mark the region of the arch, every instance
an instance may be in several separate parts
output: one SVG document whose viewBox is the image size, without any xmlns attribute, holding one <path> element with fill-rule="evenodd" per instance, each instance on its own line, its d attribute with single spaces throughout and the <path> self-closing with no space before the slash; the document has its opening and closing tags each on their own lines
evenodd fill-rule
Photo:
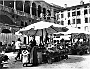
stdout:
<svg viewBox="0 0 90 69">
<path fill-rule="evenodd" d="M 24 13 L 25 12 L 30 14 L 30 4 L 29 6 L 30 2 L 31 1 L 25 1 L 24 9 Z"/>
<path fill-rule="evenodd" d="M 0 32 L 3 33 L 10 33 L 12 32 L 8 29 L 4 29 Z"/>
<path fill-rule="evenodd" d="M 16 0 L 16 10 L 24 11 L 23 10 L 23 1 L 20 1 Z"/>
<path fill-rule="evenodd" d="M 1 3 L 3 6 L 3 1 L 0 1 L 0 5 Z"/>
<path fill-rule="evenodd" d="M 27 22 L 25 22 L 25 27 L 28 26 Z"/>
<path fill-rule="evenodd" d="M 24 27 L 24 21 L 21 21 L 21 26 Z"/>
<path fill-rule="evenodd" d="M 38 17 L 40 17 L 41 11 L 41 7 L 42 6 L 38 5 Z"/>
<path fill-rule="evenodd" d="M 46 8 L 43 8 L 43 15 L 45 18 L 46 14 Z"/>
<path fill-rule="evenodd" d="M 6 1 L 6 0 L 4 1 L 4 5 L 9 7 L 14 8 L 14 0 L 10 1 Z"/>
<path fill-rule="evenodd" d="M 33 1 L 32 6 L 34 8 L 36 8 L 36 5 Z"/>
<path fill-rule="evenodd" d="M 32 15 L 35 15 L 36 17 L 36 5 L 33 1 L 32 6 Z"/>
<path fill-rule="evenodd" d="M 48 17 L 49 16 L 51 16 L 51 14 L 50 10 L 47 10 Z"/>
<path fill-rule="evenodd" d="M 43 14 L 46 14 L 46 8 L 43 8 Z"/>
</svg>

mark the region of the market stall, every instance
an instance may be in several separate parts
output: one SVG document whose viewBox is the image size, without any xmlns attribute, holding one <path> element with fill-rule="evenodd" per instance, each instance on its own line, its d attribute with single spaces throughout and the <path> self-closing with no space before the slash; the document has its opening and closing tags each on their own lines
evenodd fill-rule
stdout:
<svg viewBox="0 0 90 69">
<path fill-rule="evenodd" d="M 88 52 L 89 46 L 89 42 L 87 36 L 87 34 L 83 33 L 79 33 L 75 34 L 72 34 L 73 43 L 72 46 L 72 54 L 77 54 L 81 55 L 89 53 Z"/>
<path fill-rule="evenodd" d="M 90 50 L 89 44 L 90 46 L 89 41 L 90 43 L 90 35 L 89 37 L 90 33 L 90 32 L 82 31 L 84 30 L 72 27 L 67 27 L 69 30 L 65 32 L 59 32 L 58 34 L 71 35 L 70 41 L 71 39 L 71 45 L 70 50 L 71 48 L 71 54 L 83 54 L 88 53 L 88 47 Z M 64 37 L 64 36 L 63 35 L 63 37 Z"/>
<path fill-rule="evenodd" d="M 48 61 L 48 63 L 51 63 L 52 58 L 55 58 L 56 59 L 57 57 L 60 58 L 61 56 L 68 56 L 68 53 L 66 53 L 66 48 L 63 49 L 63 50 L 57 49 L 57 46 L 55 45 L 54 46 L 56 46 L 56 47 L 47 48 L 51 46 L 51 43 L 49 44 L 47 42 L 44 42 L 44 38 L 43 37 L 46 36 L 48 34 L 49 35 L 49 34 L 53 34 L 53 33 L 62 32 L 64 31 L 64 32 L 68 30 L 67 28 L 61 26 L 62 25 L 54 24 L 54 23 L 44 22 L 44 21 L 41 21 L 42 22 L 35 23 L 30 25 L 30 26 L 28 26 L 20 30 L 21 33 L 26 34 L 29 36 L 33 35 L 33 36 L 37 36 L 38 35 L 38 36 L 42 36 L 42 41 L 40 42 L 39 46 L 37 46 L 33 48 L 37 48 L 37 49 L 31 49 L 31 51 L 33 50 L 34 51 L 37 51 L 33 53 L 39 54 L 37 54 L 42 56 L 37 57 L 36 55 L 33 54 L 34 55 L 34 57 L 33 56 L 32 57 L 30 56 L 30 58 L 29 58 L 30 60 L 29 61 L 30 61 L 30 63 L 34 64 L 34 61 L 35 61 L 34 57 L 37 57 L 36 59 L 38 58 L 38 61 L 39 61 L 40 57 L 42 60 L 40 60 L 40 62 L 37 63 L 40 63 L 46 61 L 44 59 L 46 57 L 48 58 L 46 59 Z M 32 54 L 32 52 L 30 52 L 30 55 Z M 61 52 L 61 51 L 63 51 Z M 48 48 L 48 49 L 47 49 Z M 52 50 L 51 49 L 52 49 Z M 55 56 L 55 57 L 54 57 Z M 32 60 L 33 59 L 33 60 Z M 32 61 L 33 61 L 33 62 Z"/>
</svg>

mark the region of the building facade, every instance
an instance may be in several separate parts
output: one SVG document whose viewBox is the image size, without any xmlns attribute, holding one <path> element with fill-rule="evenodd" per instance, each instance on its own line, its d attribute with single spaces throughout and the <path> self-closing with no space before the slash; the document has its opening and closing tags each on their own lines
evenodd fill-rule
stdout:
<svg viewBox="0 0 90 69">
<path fill-rule="evenodd" d="M 59 18 L 58 17 L 59 24 L 66 26 L 70 26 L 78 28 L 88 32 L 90 32 L 90 3 L 83 4 L 85 3 L 82 1 L 81 0 L 80 5 L 73 6 L 69 7 L 68 8 L 66 4 L 65 3 L 65 8 L 60 10 L 59 14 L 58 12 Z"/>
<path fill-rule="evenodd" d="M 12 1 L 5 0 L 1 0 L 0 3 L 0 8 L 1 6 L 0 12 L 2 12 L 2 13 L 0 14 L 4 14 L 5 16 L 5 14 L 3 12 L 4 11 L 6 11 L 13 14 L 7 14 L 6 15 L 7 16 L 11 18 L 15 24 L 16 25 L 18 25 L 24 27 L 30 24 L 38 21 L 42 19 L 43 20 L 49 21 L 52 22 L 56 22 L 56 18 L 55 15 L 59 10 L 61 7 L 59 6 L 51 5 L 42 0 L 38 1 L 40 0 L 10 0 Z"/>
<path fill-rule="evenodd" d="M 49 4 L 42 0 L 0 0 L 0 31 L 2 31 L 4 29 L 8 29 L 14 32 L 14 33 L 20 29 L 20 28 L 25 27 L 31 24 L 42 20 L 51 22 L 55 23 L 57 22 L 57 18 L 56 13 L 59 12 L 59 11 L 62 7 L 52 4 Z M 25 44 L 27 44 L 29 41 L 27 36 L 24 36 L 24 39 L 22 39 Z M 0 39 L 3 40 L 2 43 L 4 40 L 4 38 Z"/>
</svg>

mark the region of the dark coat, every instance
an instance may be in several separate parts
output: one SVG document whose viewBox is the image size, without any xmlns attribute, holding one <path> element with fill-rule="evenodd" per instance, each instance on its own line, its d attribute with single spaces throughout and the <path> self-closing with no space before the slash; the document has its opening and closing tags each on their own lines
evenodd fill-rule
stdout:
<svg viewBox="0 0 90 69">
<path fill-rule="evenodd" d="M 36 45 L 36 40 L 31 40 L 30 43 L 31 47 L 37 46 Z"/>
</svg>

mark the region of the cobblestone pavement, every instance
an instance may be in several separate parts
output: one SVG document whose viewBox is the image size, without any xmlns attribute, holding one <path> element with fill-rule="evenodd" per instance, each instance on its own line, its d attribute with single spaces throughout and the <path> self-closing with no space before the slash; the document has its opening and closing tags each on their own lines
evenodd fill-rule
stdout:
<svg viewBox="0 0 90 69">
<path fill-rule="evenodd" d="M 22 66 L 22 62 L 18 61 L 19 62 L 13 62 L 15 61 L 14 56 L 15 58 L 16 54 L 10 53 L 6 55 L 10 56 L 8 57 L 10 58 L 9 63 L 9 68 L 6 69 L 89 69 L 90 69 L 90 64 L 89 66 L 90 60 L 90 55 L 81 55 L 83 56 L 77 55 L 69 55 L 69 59 L 67 60 L 62 60 L 58 62 L 54 62 L 51 64 L 45 63 L 47 64 L 40 64 L 39 66 L 35 67 L 24 67 Z M 5 69 L 7 68 L 3 68 Z"/>
</svg>

